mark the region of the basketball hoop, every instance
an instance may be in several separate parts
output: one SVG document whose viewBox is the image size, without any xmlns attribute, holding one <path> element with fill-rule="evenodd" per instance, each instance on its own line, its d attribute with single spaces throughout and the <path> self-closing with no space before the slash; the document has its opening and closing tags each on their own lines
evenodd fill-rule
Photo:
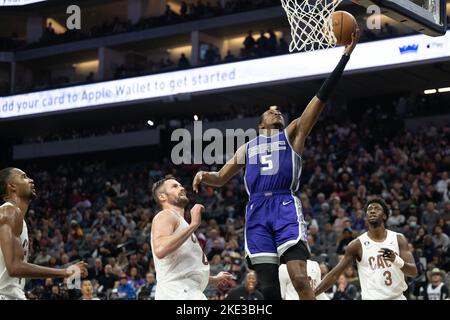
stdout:
<svg viewBox="0 0 450 320">
<path fill-rule="evenodd" d="M 289 48 L 290 52 L 295 50 L 302 51 L 310 51 L 329 48 L 335 46 L 337 41 L 333 31 L 332 16 L 336 8 L 343 0 L 281 0 L 281 4 L 285 11 L 291 27 L 291 33 L 292 39 Z"/>
</svg>

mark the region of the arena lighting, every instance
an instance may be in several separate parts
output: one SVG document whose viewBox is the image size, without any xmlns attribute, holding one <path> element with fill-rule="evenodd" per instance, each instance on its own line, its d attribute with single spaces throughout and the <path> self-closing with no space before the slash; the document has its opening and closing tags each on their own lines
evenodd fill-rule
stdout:
<svg viewBox="0 0 450 320">
<path fill-rule="evenodd" d="M 22 6 L 35 3 L 47 1 L 45 0 L 4 0 L 0 1 L 0 6 Z"/>
<path fill-rule="evenodd" d="M 198 119 L 199 119 L 197 115 L 194 115 L 194 121 L 198 121 Z"/>
<path fill-rule="evenodd" d="M 439 88 L 438 91 L 439 93 L 450 92 L 450 87 L 446 87 L 442 88 Z"/>
<path fill-rule="evenodd" d="M 438 91 L 435 89 L 426 89 L 428 90 L 424 90 L 424 94 L 434 94 Z"/>
<path fill-rule="evenodd" d="M 289 54 L 176 71 L 87 84 L 0 97 L 0 118 L 2 119 L 55 112 L 102 106 L 103 107 L 121 104 L 137 103 L 151 100 L 156 101 L 170 100 L 182 95 L 206 94 L 214 90 L 218 92 L 226 89 L 248 87 L 259 87 L 284 81 L 307 79 L 324 77 L 331 72 L 342 54 L 343 48 L 338 47 L 332 49 Z M 445 36 L 433 38 L 423 35 L 419 35 L 362 43 L 357 45 L 346 68 L 345 73 L 374 71 L 440 60 L 450 60 L 450 30 Z"/>
<path fill-rule="evenodd" d="M 153 126 L 154 124 L 154 122 L 150 120 L 148 120 L 147 123 L 149 126 Z"/>
</svg>

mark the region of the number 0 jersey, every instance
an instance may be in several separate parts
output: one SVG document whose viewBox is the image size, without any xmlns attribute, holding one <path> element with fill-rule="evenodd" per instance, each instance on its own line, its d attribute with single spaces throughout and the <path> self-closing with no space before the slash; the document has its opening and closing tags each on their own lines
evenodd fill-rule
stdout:
<svg viewBox="0 0 450 320">
<path fill-rule="evenodd" d="M 192 234 L 180 247 L 163 258 L 160 259 L 153 255 L 155 267 L 157 284 L 156 291 L 156 295 L 159 297 L 161 292 L 166 291 L 165 287 L 169 288 L 172 284 L 176 284 L 188 280 L 201 291 L 205 289 L 208 283 L 209 277 L 210 267 L 201 247 L 195 234 Z M 172 212 L 179 220 L 179 224 L 177 228 L 173 233 L 176 234 L 189 227 L 188 223 L 176 213 Z M 181 291 L 178 296 L 172 299 L 181 299 Z M 153 237 L 151 240 L 152 251 L 154 252 L 153 247 Z M 181 285 L 177 285 L 182 290 Z"/>
</svg>

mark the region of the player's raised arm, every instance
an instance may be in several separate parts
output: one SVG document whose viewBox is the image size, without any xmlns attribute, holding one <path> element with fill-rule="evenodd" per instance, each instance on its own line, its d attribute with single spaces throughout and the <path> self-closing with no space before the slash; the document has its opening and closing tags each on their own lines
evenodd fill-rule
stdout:
<svg viewBox="0 0 450 320">
<path fill-rule="evenodd" d="M 217 172 L 213 172 L 199 171 L 194 178 L 193 183 L 193 188 L 194 192 L 198 193 L 200 182 L 210 186 L 219 187 L 223 186 L 227 182 L 242 169 L 245 165 L 245 144 L 239 148 L 231 159 Z"/>
<path fill-rule="evenodd" d="M 350 58 L 350 56 L 359 40 L 360 32 L 358 28 L 352 36 L 352 43 L 346 47 L 343 56 L 334 70 L 327 78 L 318 92 L 309 103 L 300 117 L 292 121 L 287 128 L 288 137 L 295 151 L 301 155 L 304 149 L 304 144 L 307 138 L 325 106 L 326 102 L 336 86 L 341 77 L 346 65 Z"/>
<path fill-rule="evenodd" d="M 414 258 L 408 247 L 408 242 L 406 238 L 402 234 L 398 234 L 397 236 L 399 248 L 399 255 L 396 255 L 392 250 L 388 250 L 389 254 L 387 254 L 385 250 L 380 253 L 384 253 L 384 257 L 395 265 L 397 265 L 403 273 L 407 276 L 413 277 L 417 276 L 417 268 L 415 263 Z"/>
<path fill-rule="evenodd" d="M 177 227 L 179 222 L 172 213 L 163 211 L 154 218 L 152 225 L 152 238 L 154 249 L 154 253 L 157 258 L 161 259 L 163 258 L 177 249 L 190 237 L 201 224 L 201 215 L 204 210 L 204 206 L 197 204 L 191 209 L 191 222 L 188 228 L 183 229 L 181 232 L 174 234 L 174 232 Z"/>
<path fill-rule="evenodd" d="M 361 245 L 359 240 L 355 239 L 349 244 L 347 248 L 343 259 L 327 274 L 314 291 L 314 294 L 317 296 L 327 290 L 337 281 L 339 277 L 345 270 L 347 268 L 353 264 L 361 251 Z"/>
<path fill-rule="evenodd" d="M 9 277 L 26 278 L 62 278 L 71 276 L 75 271 L 72 269 L 63 269 L 49 268 L 29 263 L 24 260 L 24 252 L 18 236 L 14 232 L 15 226 L 17 226 L 16 220 L 20 218 L 16 216 L 14 208 L 4 208 L 6 214 L 0 215 L 0 247 L 4 258 L 5 264 Z M 80 269 L 80 273 L 82 277 L 88 276 L 87 275 L 86 263 L 83 262 L 76 264 Z"/>
</svg>

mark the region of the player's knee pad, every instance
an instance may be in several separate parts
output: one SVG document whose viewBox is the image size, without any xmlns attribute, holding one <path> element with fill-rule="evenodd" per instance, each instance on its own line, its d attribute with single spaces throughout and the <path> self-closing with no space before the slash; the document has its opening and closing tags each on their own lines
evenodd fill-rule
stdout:
<svg viewBox="0 0 450 320">
<path fill-rule="evenodd" d="M 256 264 L 251 267 L 256 271 L 261 290 L 263 295 L 266 300 L 281 300 L 281 294 L 279 282 L 278 272 L 278 265 L 273 264 L 269 264 Z"/>
</svg>

